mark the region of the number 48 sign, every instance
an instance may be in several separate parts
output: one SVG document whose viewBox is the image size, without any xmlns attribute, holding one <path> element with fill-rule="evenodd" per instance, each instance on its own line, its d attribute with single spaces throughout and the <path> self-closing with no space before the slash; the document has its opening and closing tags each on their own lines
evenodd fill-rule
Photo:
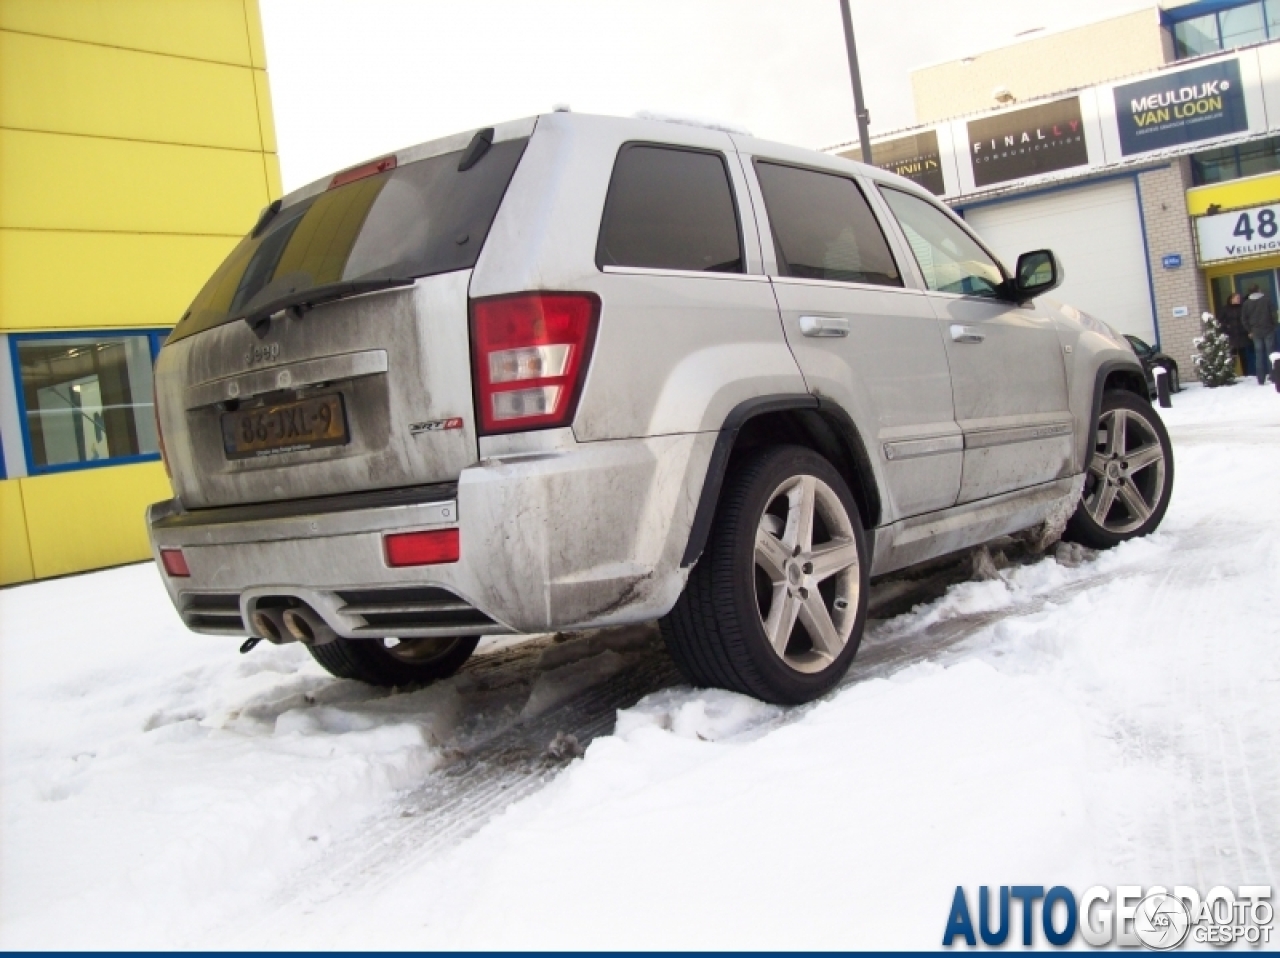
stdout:
<svg viewBox="0 0 1280 958">
<path fill-rule="evenodd" d="M 1196 227 L 1200 260 L 1201 264 L 1280 253 L 1280 205 L 1267 205 L 1201 217 L 1196 220 Z"/>
</svg>

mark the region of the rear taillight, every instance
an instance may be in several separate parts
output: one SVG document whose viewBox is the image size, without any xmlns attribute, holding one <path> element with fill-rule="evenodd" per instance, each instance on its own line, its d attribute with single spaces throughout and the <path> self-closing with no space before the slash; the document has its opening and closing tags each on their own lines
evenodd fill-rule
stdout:
<svg viewBox="0 0 1280 958">
<path fill-rule="evenodd" d="M 190 570 L 182 551 L 178 549 L 161 549 L 160 554 L 161 561 L 166 572 L 171 577 L 190 577 Z"/>
<path fill-rule="evenodd" d="M 384 542 L 387 564 L 392 567 L 416 566 L 458 562 L 460 555 L 460 531 L 456 528 L 449 529 L 392 534 L 384 537 Z"/>
<path fill-rule="evenodd" d="M 474 301 L 471 306 L 473 363 L 480 434 L 492 434 L 568 425 L 572 420 L 592 351 L 600 312 L 600 298 L 590 293 L 529 293 Z"/>
</svg>

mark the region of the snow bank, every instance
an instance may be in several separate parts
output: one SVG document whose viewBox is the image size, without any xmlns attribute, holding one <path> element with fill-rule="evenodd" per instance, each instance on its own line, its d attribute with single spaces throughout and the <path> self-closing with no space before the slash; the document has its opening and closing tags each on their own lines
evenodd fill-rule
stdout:
<svg viewBox="0 0 1280 958">
<path fill-rule="evenodd" d="M 134 566 L 0 592 L 3 668 L 0 672 L 0 726 L 3 730 L 3 851 L 0 855 L 2 942 L 7 949 L 57 944 L 67 948 L 198 943 L 203 930 L 220 925 L 319 854 L 330 838 L 381 807 L 389 795 L 427 775 L 440 761 L 435 744 L 458 719 L 458 696 L 448 684 L 389 699 L 351 682 L 335 682 L 299 647 L 265 647 L 240 658 L 232 640 L 193 636 L 177 619 L 152 566 Z"/>
<path fill-rule="evenodd" d="M 1280 663 L 1276 589 L 1280 579 L 1280 402 L 1273 393 L 1188 389 L 1168 416 L 1176 440 L 1178 479 L 1162 532 L 1081 562 L 1043 561 L 955 587 L 945 597 L 881 625 L 867 640 L 866 658 L 885 647 L 916 644 L 917 659 L 884 678 L 860 676 L 858 661 L 844 687 L 813 707 L 780 711 L 725 693 L 673 688 L 620 713 L 615 736 L 600 739 L 547 789 L 510 810 L 453 853 L 405 863 L 400 883 L 343 901 L 334 912 L 291 923 L 279 942 L 506 948 L 937 948 L 955 885 L 1030 883 L 1084 888 L 1094 884 L 1279 884 L 1273 863 L 1280 860 Z M 974 631 L 958 646 L 929 640 L 964 624 Z M 1203 441 L 1179 441 L 1191 426 L 1202 426 Z M 410 902 L 431 904 L 404 918 Z"/>
<path fill-rule="evenodd" d="M 937 947 L 956 884 L 1192 884 L 1280 884 L 1280 615 L 1280 396 L 1246 382 L 1224 390 L 1187 389 L 1166 412 L 1178 455 L 1174 499 L 1161 532 L 1106 553 L 1008 568 L 874 627 L 844 685 L 813 706 L 783 710 L 724 692 L 674 688 L 644 698 L 547 785 L 456 845 L 404 849 L 388 879 L 362 881 L 358 872 L 293 908 L 279 899 L 305 869 L 342 872 L 341 841 L 398 812 L 397 795 L 441 775 L 441 764 L 484 723 L 550 716 L 572 695 L 612 676 L 641 639 L 624 633 L 546 645 L 535 674 L 517 682 L 500 670 L 392 696 L 328 678 L 300 648 L 264 648 L 239 658 L 227 640 L 191 636 L 176 619 L 150 566 L 0 591 L 0 946 L 13 947 L 220 946 L 462 948 L 619 947 L 818 948 Z"/>
</svg>

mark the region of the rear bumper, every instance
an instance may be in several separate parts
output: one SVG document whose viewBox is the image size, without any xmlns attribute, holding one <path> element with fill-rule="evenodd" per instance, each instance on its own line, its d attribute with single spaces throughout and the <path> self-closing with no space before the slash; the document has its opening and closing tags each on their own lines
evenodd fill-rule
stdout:
<svg viewBox="0 0 1280 958">
<path fill-rule="evenodd" d="M 714 433 L 580 444 L 568 448 L 489 460 L 464 470 L 455 484 L 265 505 L 182 512 L 174 501 L 152 505 L 148 518 L 154 558 L 163 549 L 181 549 L 192 575 L 178 578 L 161 573 L 177 611 L 194 631 L 240 635 L 257 634 L 251 619 L 259 604 L 286 601 L 307 606 L 342 637 L 462 635 L 534 632 L 630 623 L 660 617 L 675 603 L 686 577 L 679 564 L 713 445 Z M 459 528 L 462 558 L 456 563 L 404 568 L 387 566 L 382 538 L 387 532 Z"/>
</svg>

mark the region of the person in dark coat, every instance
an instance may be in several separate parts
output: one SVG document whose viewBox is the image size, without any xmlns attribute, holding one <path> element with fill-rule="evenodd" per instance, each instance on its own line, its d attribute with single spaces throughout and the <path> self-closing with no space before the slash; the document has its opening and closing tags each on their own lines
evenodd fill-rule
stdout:
<svg viewBox="0 0 1280 958">
<path fill-rule="evenodd" d="M 1255 355 L 1254 371 L 1259 385 L 1266 385 L 1270 364 L 1269 356 L 1273 337 L 1277 324 L 1274 306 L 1256 284 L 1251 286 L 1249 294 L 1243 305 L 1242 322 L 1245 330 L 1251 338 Z"/>
<path fill-rule="evenodd" d="M 1218 320 L 1223 332 L 1227 336 L 1232 353 L 1239 359 L 1241 375 L 1247 375 L 1251 367 L 1249 362 L 1250 338 L 1243 327 L 1242 316 L 1243 311 L 1242 296 L 1238 293 L 1232 293 L 1226 305 L 1221 308 Z"/>
</svg>

